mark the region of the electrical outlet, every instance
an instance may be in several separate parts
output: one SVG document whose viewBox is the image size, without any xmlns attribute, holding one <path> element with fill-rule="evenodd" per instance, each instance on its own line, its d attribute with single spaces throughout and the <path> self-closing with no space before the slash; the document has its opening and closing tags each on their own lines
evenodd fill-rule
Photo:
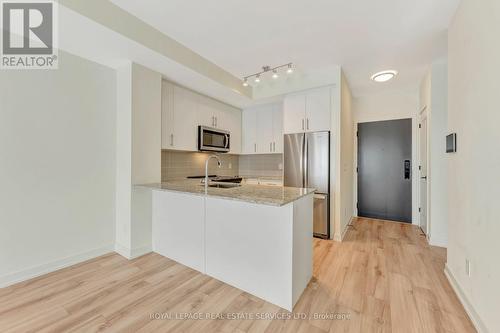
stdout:
<svg viewBox="0 0 500 333">
<path fill-rule="evenodd" d="M 469 259 L 466 259 L 465 262 L 465 271 L 468 277 L 469 276 L 470 278 L 471 274 L 471 263 Z"/>
</svg>

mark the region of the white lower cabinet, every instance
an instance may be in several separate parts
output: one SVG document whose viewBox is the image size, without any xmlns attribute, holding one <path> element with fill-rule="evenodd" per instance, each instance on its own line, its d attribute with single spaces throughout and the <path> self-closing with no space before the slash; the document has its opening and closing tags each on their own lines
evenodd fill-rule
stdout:
<svg viewBox="0 0 500 333">
<path fill-rule="evenodd" d="M 229 199 L 171 191 L 153 190 L 152 225 L 153 251 L 244 291 L 287 310 L 291 311 L 312 277 L 313 259 L 313 222 L 313 195 L 307 195 L 283 206 L 264 205 Z"/>
<path fill-rule="evenodd" d="M 153 251 L 201 272 L 205 272 L 204 243 L 204 221 L 205 217 L 204 213 L 205 209 L 204 197 L 175 192 L 161 191 L 154 191 L 152 198 L 152 239 Z"/>
<path fill-rule="evenodd" d="M 283 118 L 282 103 L 275 103 L 252 107 L 244 110 L 242 118 L 242 129 L 243 133 L 242 140 L 242 154 L 265 154 L 282 153 L 283 149 L 282 116 Z"/>
</svg>

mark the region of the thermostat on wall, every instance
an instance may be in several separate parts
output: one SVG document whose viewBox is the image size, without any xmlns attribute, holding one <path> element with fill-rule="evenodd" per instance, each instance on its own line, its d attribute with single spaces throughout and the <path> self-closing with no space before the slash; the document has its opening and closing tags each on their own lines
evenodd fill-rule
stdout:
<svg viewBox="0 0 500 333">
<path fill-rule="evenodd" d="M 457 137 L 456 133 L 453 133 L 446 136 L 446 153 L 453 153 L 457 151 Z"/>
</svg>

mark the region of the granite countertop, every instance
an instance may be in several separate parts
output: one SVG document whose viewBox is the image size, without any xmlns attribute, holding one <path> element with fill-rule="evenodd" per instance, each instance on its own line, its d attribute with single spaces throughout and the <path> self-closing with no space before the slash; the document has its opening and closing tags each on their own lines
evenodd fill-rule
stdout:
<svg viewBox="0 0 500 333">
<path fill-rule="evenodd" d="M 302 197 L 314 193 L 315 190 L 311 188 L 301 188 L 274 186 L 255 185 L 244 184 L 240 186 L 232 188 L 218 188 L 208 187 L 208 196 L 226 199 L 242 201 L 265 205 L 278 206 L 282 206 L 297 200 Z M 205 195 L 205 190 L 203 184 L 198 180 L 177 180 L 160 183 L 137 185 L 137 187 L 148 188 L 155 190 L 174 191 L 188 193 L 198 195 Z"/>
</svg>

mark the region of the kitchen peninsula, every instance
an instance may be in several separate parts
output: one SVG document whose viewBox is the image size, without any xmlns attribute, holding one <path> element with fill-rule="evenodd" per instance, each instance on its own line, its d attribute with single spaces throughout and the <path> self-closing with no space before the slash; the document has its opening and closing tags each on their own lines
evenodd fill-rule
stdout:
<svg viewBox="0 0 500 333">
<path fill-rule="evenodd" d="M 199 180 L 183 180 L 140 186 L 152 189 L 152 231 L 153 251 L 245 291 L 251 294 L 291 311 L 312 277 L 312 249 L 313 189 L 309 189 L 255 185 L 245 185 L 228 188 L 209 187 L 207 193 Z"/>
</svg>

